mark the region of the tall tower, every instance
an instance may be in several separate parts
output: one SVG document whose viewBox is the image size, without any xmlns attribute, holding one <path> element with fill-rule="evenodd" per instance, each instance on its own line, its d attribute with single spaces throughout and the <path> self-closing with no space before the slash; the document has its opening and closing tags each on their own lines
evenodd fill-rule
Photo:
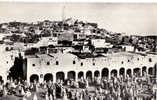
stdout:
<svg viewBox="0 0 157 100">
<path fill-rule="evenodd" d="M 62 18 L 63 24 L 66 18 L 65 13 L 65 5 L 63 5 L 62 12 Z"/>
<path fill-rule="evenodd" d="M 64 30 L 64 26 L 65 20 L 66 19 L 65 16 L 65 5 L 64 3 L 62 10 L 62 25 L 61 30 L 63 31 Z"/>
</svg>

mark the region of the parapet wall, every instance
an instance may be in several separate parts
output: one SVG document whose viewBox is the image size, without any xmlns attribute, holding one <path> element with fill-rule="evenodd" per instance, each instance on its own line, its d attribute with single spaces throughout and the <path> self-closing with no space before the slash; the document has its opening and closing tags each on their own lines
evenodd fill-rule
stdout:
<svg viewBox="0 0 157 100">
<path fill-rule="evenodd" d="M 40 76 L 41 74 L 45 75 L 47 73 L 51 73 L 54 75 L 58 72 L 62 72 L 66 73 L 70 71 L 74 71 L 77 73 L 81 71 L 85 72 L 90 71 L 94 72 L 95 71 L 97 70 L 101 72 L 103 68 L 107 68 L 109 71 L 109 72 L 114 69 L 119 70 L 120 70 L 120 68 L 130 69 L 132 70 L 135 68 L 141 68 L 145 66 L 149 68 L 150 67 L 154 67 L 157 62 L 157 60 L 156 62 L 157 56 L 155 55 L 151 55 L 143 56 L 136 54 L 124 53 L 120 53 L 109 55 L 106 57 L 90 58 L 82 59 L 77 58 L 75 55 L 69 54 L 65 54 L 59 53 L 61 54 L 56 54 L 51 57 L 47 55 L 40 55 L 39 58 L 28 58 L 27 67 L 27 80 L 32 74 L 36 74 Z"/>
</svg>

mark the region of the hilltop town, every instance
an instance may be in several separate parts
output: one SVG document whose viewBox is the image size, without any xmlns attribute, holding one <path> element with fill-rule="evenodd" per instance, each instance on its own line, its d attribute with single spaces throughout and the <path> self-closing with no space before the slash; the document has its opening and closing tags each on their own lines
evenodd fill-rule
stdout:
<svg viewBox="0 0 157 100">
<path fill-rule="evenodd" d="M 157 60 L 157 36 L 151 35 L 144 36 L 138 35 L 127 35 L 127 33 L 120 33 L 108 31 L 107 29 L 99 28 L 98 24 L 89 22 L 76 20 L 72 18 L 70 18 L 60 21 L 51 21 L 49 20 L 39 21 L 35 23 L 18 22 L 16 21 L 0 24 L 0 86 L 6 87 L 0 90 L 0 94 L 3 98 L 11 96 L 15 96 L 15 100 L 22 98 L 29 100 L 40 100 L 39 97 L 42 100 L 90 100 L 138 100 L 144 98 L 156 100 L 157 86 L 155 85 L 157 81 L 156 79 L 157 75 L 156 71 L 157 65 L 156 58 Z"/>
<path fill-rule="evenodd" d="M 1 23 L 0 26 L 0 42 L 3 43 L 9 44 L 18 43 L 31 44 L 35 44 L 39 46 L 46 46 L 50 45 L 57 46 L 71 46 L 75 49 L 82 52 L 107 52 L 112 51 L 123 50 L 134 49 L 133 51 L 145 52 L 150 53 L 156 52 L 157 47 L 156 49 L 157 41 L 156 43 L 157 37 L 157 36 L 153 36 L 148 34 L 147 36 L 129 35 L 128 37 L 127 33 L 122 33 L 110 32 L 105 29 L 101 28 L 99 28 L 97 23 L 94 23 L 76 20 L 71 18 L 69 18 L 62 21 L 54 21 L 46 20 L 35 23 L 16 22 L 16 21 L 11 22 L 7 23 Z"/>
</svg>

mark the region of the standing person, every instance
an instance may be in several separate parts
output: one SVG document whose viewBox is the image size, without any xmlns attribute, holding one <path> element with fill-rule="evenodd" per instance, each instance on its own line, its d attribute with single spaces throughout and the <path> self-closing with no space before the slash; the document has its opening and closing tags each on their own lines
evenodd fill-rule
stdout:
<svg viewBox="0 0 157 100">
<path fill-rule="evenodd" d="M 34 93 L 33 92 L 34 96 L 33 94 L 33 100 L 38 100 L 37 95 L 38 89 L 37 85 L 37 81 L 35 80 L 34 79 L 33 85 L 33 89 L 32 89 Z"/>
<path fill-rule="evenodd" d="M 51 100 L 52 99 L 53 100 L 54 98 L 54 94 L 55 96 L 54 91 L 54 86 L 51 80 L 47 83 L 48 94 L 47 94 L 49 99 Z"/>
<path fill-rule="evenodd" d="M 45 100 L 49 100 L 48 92 L 46 92 L 45 96 Z"/>
<path fill-rule="evenodd" d="M 53 96 L 51 94 L 49 97 L 49 100 L 54 100 Z"/>
<path fill-rule="evenodd" d="M 91 95 L 89 96 L 90 100 L 93 100 L 93 96 Z"/>
<path fill-rule="evenodd" d="M 89 86 L 88 77 L 86 80 L 86 88 L 90 87 Z"/>
<path fill-rule="evenodd" d="M 94 95 L 93 100 L 98 100 L 96 95 L 95 97 Z"/>
<path fill-rule="evenodd" d="M 67 94 L 65 88 L 63 91 L 63 100 L 68 100 Z"/>
<path fill-rule="evenodd" d="M 18 95 L 20 95 L 21 97 L 22 93 L 22 85 L 19 81 L 18 86 Z"/>
<path fill-rule="evenodd" d="M 5 97 L 7 94 L 7 89 L 8 88 L 4 87 L 3 94 Z"/>
<path fill-rule="evenodd" d="M 76 99 L 79 100 L 80 100 L 80 94 L 76 89 Z"/>
<path fill-rule="evenodd" d="M 70 89 L 67 90 L 68 92 L 67 91 L 68 95 L 67 95 L 70 100 L 72 97 L 72 93 Z"/>
<path fill-rule="evenodd" d="M 37 95 L 38 94 L 34 93 L 33 100 L 38 100 Z"/>
<path fill-rule="evenodd" d="M 90 100 L 88 93 L 88 91 L 85 91 L 84 98 L 84 100 Z"/>
<path fill-rule="evenodd" d="M 21 99 L 23 100 L 27 100 L 26 95 Z"/>
<path fill-rule="evenodd" d="M 37 92 L 38 91 L 37 87 L 37 83 L 35 79 L 33 83 L 32 83 L 30 87 L 33 92 Z"/>
<path fill-rule="evenodd" d="M 81 93 L 80 96 L 80 100 L 83 100 L 83 93 Z"/>
<path fill-rule="evenodd" d="M 0 81 L 0 82 L 0 98 L 3 94 L 3 88 L 4 90 L 3 85 L 2 81 Z"/>
<path fill-rule="evenodd" d="M 25 95 L 24 87 L 21 87 L 21 95 Z"/>
<path fill-rule="evenodd" d="M 32 96 L 31 95 L 31 93 L 29 89 L 27 89 L 26 92 L 25 96 L 28 97 Z"/>
</svg>

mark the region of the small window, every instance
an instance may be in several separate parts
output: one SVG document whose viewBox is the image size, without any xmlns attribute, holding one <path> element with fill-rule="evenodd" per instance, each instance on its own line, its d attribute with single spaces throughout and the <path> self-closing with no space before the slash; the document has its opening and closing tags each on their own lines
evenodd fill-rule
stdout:
<svg viewBox="0 0 157 100">
<path fill-rule="evenodd" d="M 8 64 L 8 60 L 6 63 Z"/>
<path fill-rule="evenodd" d="M 47 65 L 50 65 L 50 62 L 48 60 Z"/>
<path fill-rule="evenodd" d="M 121 64 L 125 63 L 123 62 L 122 60 Z"/>
<path fill-rule="evenodd" d="M 53 34 L 54 37 L 57 37 L 57 34 Z"/>
<path fill-rule="evenodd" d="M 43 78 L 43 74 L 40 74 L 40 78 Z"/>
<path fill-rule="evenodd" d="M 81 61 L 81 66 L 83 66 L 83 63 Z"/>
<path fill-rule="evenodd" d="M 130 62 L 130 60 L 127 61 Z"/>
<path fill-rule="evenodd" d="M 35 66 L 35 64 L 32 64 L 32 66 Z"/>
<path fill-rule="evenodd" d="M 149 62 L 152 62 L 152 60 L 153 59 L 149 58 Z"/>
<path fill-rule="evenodd" d="M 95 63 L 93 63 L 93 66 L 95 66 Z"/>
<path fill-rule="evenodd" d="M 77 62 L 73 61 L 73 65 L 74 64 Z"/>
<path fill-rule="evenodd" d="M 139 61 L 139 58 L 136 59 Z"/>
<path fill-rule="evenodd" d="M 59 63 L 60 62 L 56 61 L 56 65 L 59 65 Z"/>
</svg>

